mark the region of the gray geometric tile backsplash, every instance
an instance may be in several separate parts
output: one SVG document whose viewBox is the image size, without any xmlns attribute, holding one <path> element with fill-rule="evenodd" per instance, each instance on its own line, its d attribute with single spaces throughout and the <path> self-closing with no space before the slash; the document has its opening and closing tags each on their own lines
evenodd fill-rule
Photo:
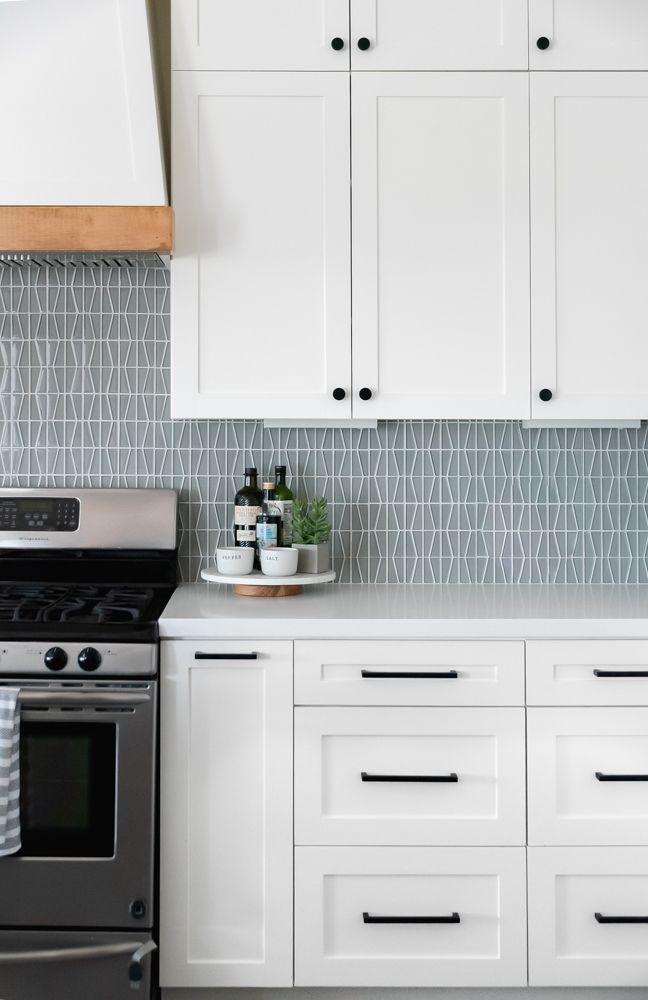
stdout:
<svg viewBox="0 0 648 1000">
<path fill-rule="evenodd" d="M 517 423 L 400 421 L 380 424 L 376 432 L 364 429 L 268 430 L 259 422 L 169 420 L 168 274 L 162 268 L 131 268 L 0 268 L 0 482 L 4 485 L 135 486 L 176 488 L 181 498 L 180 561 L 184 580 L 196 580 L 219 544 L 230 543 L 231 500 L 246 464 L 255 464 L 264 476 L 283 459 L 300 495 L 325 494 L 332 508 L 334 561 L 343 582 L 648 582 L 648 443 L 646 430 L 524 430 Z"/>
</svg>

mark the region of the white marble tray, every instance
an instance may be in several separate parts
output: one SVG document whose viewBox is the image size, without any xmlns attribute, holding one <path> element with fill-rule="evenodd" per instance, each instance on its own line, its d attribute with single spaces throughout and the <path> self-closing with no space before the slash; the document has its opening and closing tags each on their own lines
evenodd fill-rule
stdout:
<svg viewBox="0 0 648 1000">
<path fill-rule="evenodd" d="M 316 574 L 303 574 L 297 573 L 290 576 L 268 576 L 256 570 L 247 575 L 223 575 L 218 572 L 217 567 L 201 570 L 201 576 L 205 581 L 217 583 L 248 586 L 305 586 L 333 582 L 336 578 L 336 572 L 332 570 L 324 573 Z"/>
</svg>

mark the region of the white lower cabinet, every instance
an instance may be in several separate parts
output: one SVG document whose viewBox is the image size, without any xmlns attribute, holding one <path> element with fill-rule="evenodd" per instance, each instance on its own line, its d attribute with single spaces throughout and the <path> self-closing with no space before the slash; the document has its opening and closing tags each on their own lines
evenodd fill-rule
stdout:
<svg viewBox="0 0 648 1000">
<path fill-rule="evenodd" d="M 348 987 L 523 987 L 533 987 L 646 987 L 648 983 L 648 713 L 647 696 L 648 640 L 535 640 L 531 641 L 401 640 L 328 639 L 163 641 L 161 659 L 161 983 L 163 988 Z"/>
<path fill-rule="evenodd" d="M 648 848 L 561 847 L 557 848 L 528 848 L 529 932 L 529 985 L 534 986 L 610 986 L 645 987 L 648 983 Z"/>
<path fill-rule="evenodd" d="M 173 642 L 162 643 L 161 674 L 161 881 L 160 979 L 162 987 L 279 987 L 292 985 L 292 647 L 291 642 Z"/>
<path fill-rule="evenodd" d="M 524 848 L 385 848 L 305 847 L 296 849 L 295 928 L 295 986 L 397 986 L 420 987 L 443 986 L 515 986 L 526 985 L 526 893 Z"/>
<path fill-rule="evenodd" d="M 471 845 L 478 844 L 525 844 L 524 710 L 515 708 L 297 708 L 295 715 L 295 837 L 297 844 Z"/>
</svg>

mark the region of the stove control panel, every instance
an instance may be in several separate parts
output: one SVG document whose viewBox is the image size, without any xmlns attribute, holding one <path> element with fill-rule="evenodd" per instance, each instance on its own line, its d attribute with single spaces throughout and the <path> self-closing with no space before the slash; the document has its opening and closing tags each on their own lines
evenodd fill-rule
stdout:
<svg viewBox="0 0 648 1000">
<path fill-rule="evenodd" d="M 154 676 L 157 672 L 157 662 L 158 652 L 156 644 L 117 643 L 113 644 L 102 643 L 92 646 L 82 643 L 63 640 L 62 646 L 56 642 L 0 641 L 0 677 L 8 676 L 43 677 L 54 674 L 63 680 L 75 677 L 79 679 L 91 673 L 97 677 Z"/>
<path fill-rule="evenodd" d="M 49 497 L 29 496 L 31 497 L 0 498 L 0 531 L 72 532 L 77 530 L 79 524 L 80 504 L 78 499 L 69 497 Z"/>
</svg>

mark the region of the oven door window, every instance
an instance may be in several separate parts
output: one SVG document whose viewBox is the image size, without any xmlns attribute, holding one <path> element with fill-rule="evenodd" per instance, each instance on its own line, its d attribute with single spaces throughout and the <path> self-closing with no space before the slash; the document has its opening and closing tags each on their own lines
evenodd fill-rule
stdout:
<svg viewBox="0 0 648 1000">
<path fill-rule="evenodd" d="M 20 853 L 23 857 L 71 857 L 108 858 L 115 854 L 116 751 L 117 740 L 116 725 L 109 723 L 61 722 L 36 722 L 23 720 L 21 727 L 20 759 L 21 779 L 20 810 L 22 849 Z"/>
</svg>

